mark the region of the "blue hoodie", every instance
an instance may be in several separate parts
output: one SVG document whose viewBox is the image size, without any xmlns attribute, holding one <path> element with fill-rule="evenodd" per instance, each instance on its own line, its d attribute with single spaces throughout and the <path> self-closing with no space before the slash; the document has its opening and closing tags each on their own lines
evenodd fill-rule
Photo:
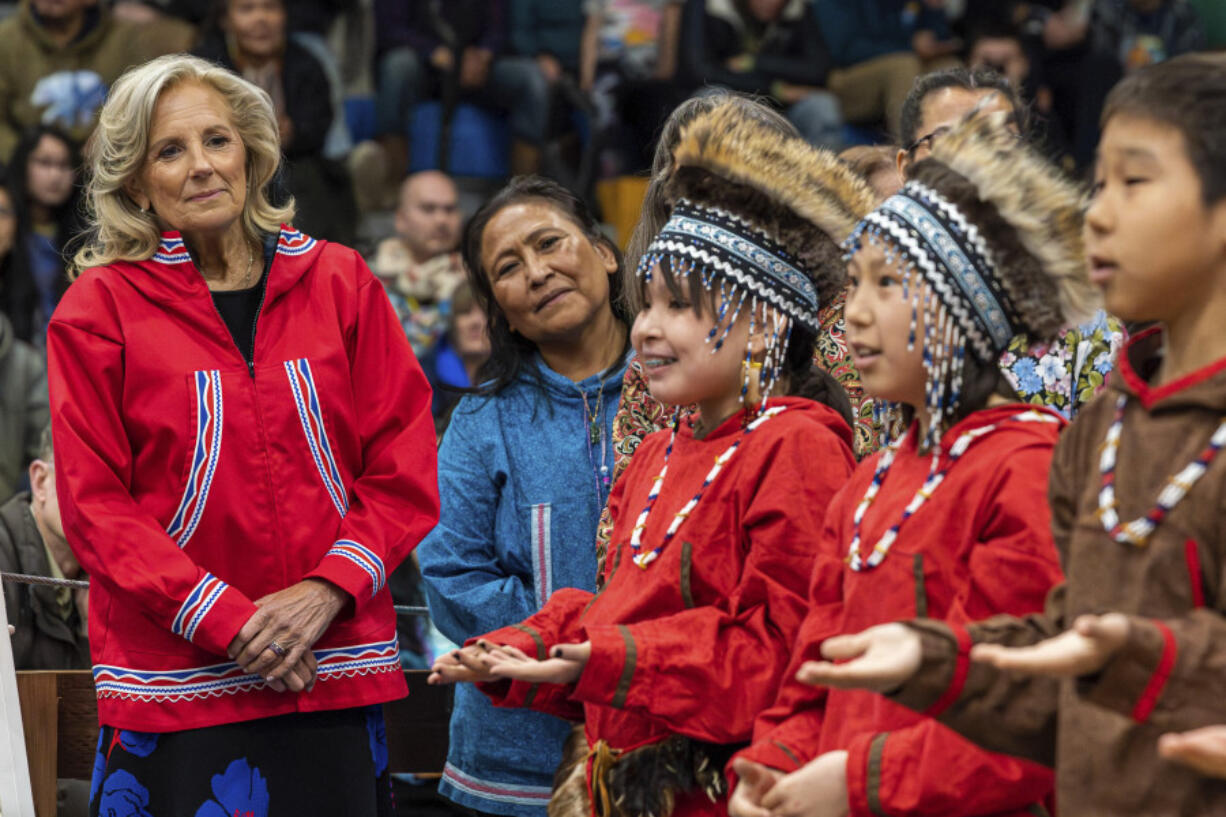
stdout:
<svg viewBox="0 0 1226 817">
<path fill-rule="evenodd" d="M 432 619 L 439 630 L 455 643 L 523 620 L 536 613 L 554 590 L 568 586 L 594 591 L 596 526 L 609 492 L 604 476 L 611 477 L 613 465 L 612 430 L 628 356 L 615 371 L 575 383 L 536 360 L 536 374 L 528 371 L 493 397 L 465 396 L 457 406 L 439 451 L 440 522 L 417 549 Z M 438 791 L 455 802 L 475 810 L 518 817 L 543 817 L 569 724 L 559 719 L 527 710 L 497 709 L 469 683 L 456 686 L 448 759 Z M 583 393 L 592 412 L 599 406 L 600 442 L 591 445 Z"/>
</svg>

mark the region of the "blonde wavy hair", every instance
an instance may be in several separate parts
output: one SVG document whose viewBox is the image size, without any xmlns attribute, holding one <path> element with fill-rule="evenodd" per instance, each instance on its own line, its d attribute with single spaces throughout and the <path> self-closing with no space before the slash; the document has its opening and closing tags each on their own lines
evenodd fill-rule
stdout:
<svg viewBox="0 0 1226 817">
<path fill-rule="evenodd" d="M 275 207 L 268 198 L 268 188 L 281 160 L 280 141 L 274 106 L 267 93 L 226 69 L 202 59 L 183 54 L 161 56 L 128 71 L 115 82 L 100 113 L 97 127 L 86 145 L 85 158 L 89 173 L 85 191 L 85 204 L 89 225 L 82 247 L 75 253 L 69 274 L 73 277 L 86 268 L 106 265 L 118 260 L 140 261 L 153 257 L 162 235 L 154 213 L 141 210 L 124 188 L 143 168 L 148 149 L 154 109 L 162 93 L 185 82 L 198 82 L 218 92 L 225 100 L 246 151 L 247 194 L 241 217 L 243 229 L 254 240 L 262 233 L 277 232 L 283 222 L 292 221 L 294 210 L 292 198 L 284 207 Z"/>
</svg>

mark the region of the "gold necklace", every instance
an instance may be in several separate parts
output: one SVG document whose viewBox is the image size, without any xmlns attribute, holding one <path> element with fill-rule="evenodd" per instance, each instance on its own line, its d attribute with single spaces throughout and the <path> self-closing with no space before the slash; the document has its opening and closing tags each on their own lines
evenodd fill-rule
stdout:
<svg viewBox="0 0 1226 817">
<path fill-rule="evenodd" d="M 251 247 L 250 242 L 246 242 L 248 247 L 249 256 L 247 265 L 242 280 L 242 284 L 237 290 L 249 289 L 251 285 L 251 274 L 253 267 L 254 257 L 254 253 Z M 207 279 L 207 270 L 193 257 L 196 262 L 196 266 L 201 275 Z"/>
</svg>

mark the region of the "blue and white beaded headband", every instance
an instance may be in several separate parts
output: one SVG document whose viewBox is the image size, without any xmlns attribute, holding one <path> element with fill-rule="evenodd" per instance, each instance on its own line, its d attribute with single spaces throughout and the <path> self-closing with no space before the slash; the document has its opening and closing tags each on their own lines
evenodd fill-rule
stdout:
<svg viewBox="0 0 1226 817">
<path fill-rule="evenodd" d="M 912 181 L 862 220 L 843 244 L 851 252 L 859 250 L 864 232 L 883 238 L 907 259 L 911 270 L 918 270 L 960 325 L 978 357 L 985 361 L 995 360 L 1017 333 L 1015 326 L 1016 312 L 1002 286 L 988 247 L 975 226 L 967 221 L 954 205 L 926 185 Z"/>
<path fill-rule="evenodd" d="M 637 274 L 644 277 L 662 260 L 667 258 L 682 271 L 699 273 L 709 287 L 714 276 L 718 276 L 736 288 L 769 304 L 812 331 L 819 330 L 819 302 L 816 288 L 810 276 L 800 269 L 795 259 L 776 241 L 744 220 L 725 210 L 681 199 L 675 204 L 670 218 L 651 243 L 640 261 Z"/>
</svg>

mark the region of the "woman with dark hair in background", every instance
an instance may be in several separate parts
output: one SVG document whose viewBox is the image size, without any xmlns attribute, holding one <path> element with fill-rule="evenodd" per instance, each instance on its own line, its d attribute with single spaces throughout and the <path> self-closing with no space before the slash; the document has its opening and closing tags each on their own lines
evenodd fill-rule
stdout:
<svg viewBox="0 0 1226 817">
<path fill-rule="evenodd" d="M 434 624 L 455 643 L 535 614 L 556 588 L 594 589 L 596 571 L 595 537 L 598 518 L 607 500 L 613 467 L 612 426 L 629 353 L 627 316 L 622 299 L 622 259 L 580 200 L 558 185 L 535 177 L 518 177 L 482 207 L 466 226 L 461 246 L 471 285 L 488 321 L 492 355 L 476 376 L 480 384 L 455 407 L 439 453 L 440 522 L 417 550 Z M 543 817 L 569 724 L 540 713 L 496 709 L 473 687 L 456 689 L 448 758 L 439 790 L 445 797 L 476 811 L 520 817 Z"/>
<path fill-rule="evenodd" d="M 25 298 L 25 307 L 33 307 L 28 317 L 13 315 L 15 331 L 41 349 L 44 345 L 47 321 L 67 286 L 65 247 L 81 230 L 79 171 L 81 161 L 78 147 L 63 131 L 53 126 L 40 125 L 25 131 L 15 150 L 10 164 L 12 203 L 16 211 L 18 228 L 12 253 L 25 256 L 6 265 L 5 279 L 14 281 L 14 296 Z M 23 262 L 34 292 L 22 294 L 17 278 Z"/>
</svg>

